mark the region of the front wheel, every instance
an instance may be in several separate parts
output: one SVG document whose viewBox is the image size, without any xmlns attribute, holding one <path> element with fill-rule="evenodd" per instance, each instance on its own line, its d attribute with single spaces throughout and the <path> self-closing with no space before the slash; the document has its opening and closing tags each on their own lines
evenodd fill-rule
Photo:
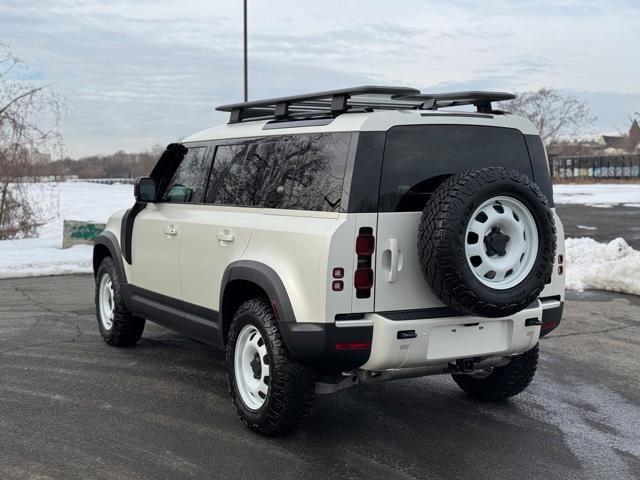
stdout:
<svg viewBox="0 0 640 480">
<path fill-rule="evenodd" d="M 488 375 L 474 374 L 452 374 L 453 378 L 460 388 L 473 397 L 487 401 L 499 401 L 519 394 L 529 386 L 536 372 L 539 354 L 538 344 L 532 349 L 513 358 L 510 363 L 504 366 L 494 368 Z"/>
<path fill-rule="evenodd" d="M 315 379 L 312 371 L 307 367 L 297 362 L 288 351 L 282 339 L 271 306 L 266 300 L 255 298 L 247 301 L 240 306 L 233 319 L 230 329 L 226 352 L 227 373 L 231 397 L 240 418 L 251 430 L 263 435 L 277 435 L 291 430 L 304 421 L 310 412 L 315 386 Z"/>
<path fill-rule="evenodd" d="M 96 275 L 96 284 L 95 299 L 98 324 L 101 335 L 107 344 L 118 347 L 126 347 L 135 345 L 141 337 L 145 324 L 145 320 L 131 314 L 126 306 L 122 295 L 120 278 L 111 257 L 105 257 L 102 261 Z"/>
</svg>

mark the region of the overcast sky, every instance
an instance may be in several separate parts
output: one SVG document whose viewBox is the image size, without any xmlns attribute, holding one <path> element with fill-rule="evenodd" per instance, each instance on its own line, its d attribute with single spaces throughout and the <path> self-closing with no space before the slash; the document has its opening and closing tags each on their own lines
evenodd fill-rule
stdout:
<svg viewBox="0 0 640 480">
<path fill-rule="evenodd" d="M 611 132 L 628 127 L 630 114 L 640 110 L 640 0 L 587 1 L 579 0 L 512 1 L 492 0 L 435 2 L 414 0 L 374 1 L 326 0 L 305 2 L 298 0 L 249 0 L 250 99 L 364 84 L 394 84 L 418 87 L 424 92 L 463 89 L 525 90 L 548 86 L 573 92 L 587 100 L 598 119 L 592 130 Z M 95 1 L 81 0 L 0 0 L 0 38 L 31 67 L 23 76 L 39 83 L 49 83 L 66 98 L 67 108 L 63 132 L 69 155 L 78 156 L 119 150 L 134 151 L 170 142 L 227 119 L 226 115 L 212 110 L 218 104 L 242 100 L 242 0 Z"/>
</svg>

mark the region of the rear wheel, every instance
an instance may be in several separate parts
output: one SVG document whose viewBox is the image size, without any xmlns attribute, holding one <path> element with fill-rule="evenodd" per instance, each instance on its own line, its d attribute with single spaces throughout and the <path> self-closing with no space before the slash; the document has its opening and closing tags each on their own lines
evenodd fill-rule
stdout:
<svg viewBox="0 0 640 480">
<path fill-rule="evenodd" d="M 513 358 L 509 364 L 501 367 L 497 367 L 490 371 L 477 374 L 452 374 L 453 378 L 460 388 L 473 397 L 488 401 L 499 401 L 519 394 L 529 386 L 536 372 L 539 353 L 538 344 L 532 349 Z"/>
<path fill-rule="evenodd" d="M 131 314 L 125 305 L 121 290 L 121 282 L 111 257 L 105 257 L 102 261 L 96 275 L 96 287 L 95 296 L 96 310 L 99 329 L 104 341 L 110 345 L 118 347 L 126 347 L 135 345 L 141 337 L 145 324 L 145 320 Z"/>
<path fill-rule="evenodd" d="M 299 363 L 291 356 L 283 342 L 271 305 L 266 300 L 257 298 L 246 301 L 240 306 L 233 319 L 230 329 L 226 353 L 227 372 L 231 397 L 240 418 L 249 428 L 262 435 L 277 435 L 291 430 L 306 419 L 310 413 L 315 387 L 315 377 L 310 368 Z"/>
</svg>

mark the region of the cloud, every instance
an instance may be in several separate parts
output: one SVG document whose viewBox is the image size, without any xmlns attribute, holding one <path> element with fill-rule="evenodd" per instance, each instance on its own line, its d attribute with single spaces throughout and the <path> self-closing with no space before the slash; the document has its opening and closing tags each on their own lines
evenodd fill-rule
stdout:
<svg viewBox="0 0 640 480">
<path fill-rule="evenodd" d="M 413 85 L 428 91 L 459 87 L 522 90 L 550 86 L 585 92 L 613 92 L 634 96 L 639 93 L 640 63 L 629 61 L 635 54 L 640 16 L 637 2 L 618 1 L 605 4 L 575 0 L 557 0 L 513 2 L 490 0 L 485 2 L 396 0 L 392 5 L 382 0 L 371 0 L 364 9 L 361 3 L 332 0 L 302 4 L 291 0 L 273 0 L 269 2 L 250 2 L 250 97 L 258 98 L 369 83 Z M 50 82 L 67 98 L 68 114 L 63 128 L 69 151 L 73 156 L 122 150 L 137 150 L 158 143 L 164 144 L 226 119 L 226 115 L 214 111 L 213 106 L 242 99 L 242 50 L 241 13 L 238 2 L 212 2 L 208 0 L 134 1 L 51 0 L 45 3 L 27 0 L 4 0 L 0 5 L 0 41 L 7 41 L 31 67 L 27 77 L 33 81 Z M 598 109 L 606 107 L 598 93 L 586 96 Z M 608 123 L 625 122 L 627 111 L 619 113 L 620 121 L 608 116 Z"/>
</svg>

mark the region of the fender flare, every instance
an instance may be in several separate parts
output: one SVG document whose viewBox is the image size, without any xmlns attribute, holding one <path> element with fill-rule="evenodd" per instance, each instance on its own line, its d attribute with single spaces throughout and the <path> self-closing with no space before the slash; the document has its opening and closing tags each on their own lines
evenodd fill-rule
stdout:
<svg viewBox="0 0 640 480">
<path fill-rule="evenodd" d="M 326 334 L 325 325 L 305 322 L 297 322 L 287 291 L 279 275 L 270 267 L 260 262 L 249 260 L 239 260 L 228 265 L 222 277 L 219 308 L 221 313 L 224 307 L 223 303 L 226 290 L 229 283 L 235 280 L 242 280 L 250 282 L 261 288 L 267 295 L 274 309 L 280 332 L 289 351 L 294 357 L 303 362 L 311 361 L 321 354 L 325 347 Z M 219 330 L 222 337 L 222 344 L 224 344 L 224 327 Z"/>
<path fill-rule="evenodd" d="M 278 322 L 295 323 L 296 321 L 295 315 L 285 287 L 279 275 L 270 267 L 262 263 L 250 260 L 238 260 L 228 265 L 222 277 L 221 283 L 219 309 L 223 311 L 223 302 L 226 289 L 228 284 L 235 280 L 243 280 L 251 282 L 255 284 L 264 290 L 277 311 L 276 315 Z"/>
<path fill-rule="evenodd" d="M 113 232 L 109 231 L 104 231 L 96 237 L 93 252 L 94 276 L 97 271 L 97 266 L 95 262 L 96 254 L 96 248 L 98 245 L 106 247 L 109 251 L 122 282 L 127 283 L 127 279 L 120 247 L 118 240 Z"/>
</svg>

